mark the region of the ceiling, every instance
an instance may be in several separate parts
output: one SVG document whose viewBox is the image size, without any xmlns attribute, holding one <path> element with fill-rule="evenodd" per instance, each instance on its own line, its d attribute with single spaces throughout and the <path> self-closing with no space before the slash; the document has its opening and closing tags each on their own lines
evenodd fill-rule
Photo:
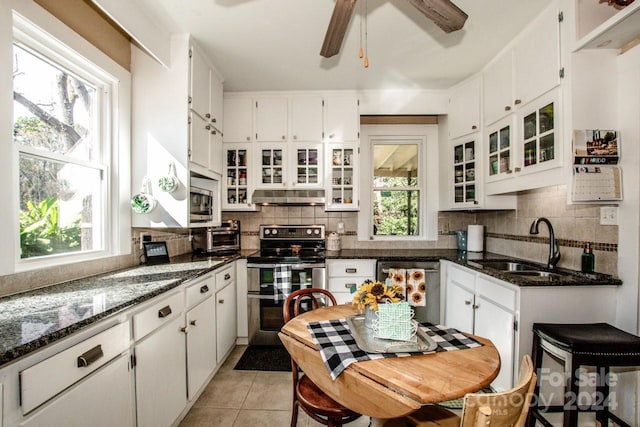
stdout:
<svg viewBox="0 0 640 427">
<path fill-rule="evenodd" d="M 455 4 L 470 15 L 462 30 L 446 34 L 405 0 L 359 0 L 339 54 L 329 59 L 321 57 L 319 53 L 335 2 L 331 0 L 140 0 L 153 20 L 174 32 L 189 32 L 206 52 L 225 79 L 225 91 L 300 90 L 440 89 L 447 88 L 478 71 L 552 0 L 454 0 Z M 369 66 L 366 70 L 358 54 L 360 42 L 361 9 L 367 7 L 368 50 Z"/>
</svg>

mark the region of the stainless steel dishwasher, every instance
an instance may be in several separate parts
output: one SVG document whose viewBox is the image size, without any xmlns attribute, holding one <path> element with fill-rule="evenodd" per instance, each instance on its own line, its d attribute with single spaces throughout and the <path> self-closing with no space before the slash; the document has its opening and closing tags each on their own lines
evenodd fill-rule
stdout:
<svg viewBox="0 0 640 427">
<path fill-rule="evenodd" d="M 422 269 L 425 273 L 426 295 L 426 306 L 414 306 L 414 318 L 419 322 L 429 322 L 435 324 L 440 324 L 440 265 L 439 261 L 377 261 L 377 277 L 379 281 L 384 282 L 388 276 L 389 269 Z"/>
</svg>

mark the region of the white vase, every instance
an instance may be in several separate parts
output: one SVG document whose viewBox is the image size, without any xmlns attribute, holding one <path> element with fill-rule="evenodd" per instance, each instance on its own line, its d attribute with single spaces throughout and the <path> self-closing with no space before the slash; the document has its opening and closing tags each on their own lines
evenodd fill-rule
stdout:
<svg viewBox="0 0 640 427">
<path fill-rule="evenodd" d="M 376 318 L 377 314 L 375 311 L 370 308 L 370 307 L 366 306 L 365 309 L 365 319 L 364 324 L 366 328 L 373 329 L 373 320 Z"/>
</svg>

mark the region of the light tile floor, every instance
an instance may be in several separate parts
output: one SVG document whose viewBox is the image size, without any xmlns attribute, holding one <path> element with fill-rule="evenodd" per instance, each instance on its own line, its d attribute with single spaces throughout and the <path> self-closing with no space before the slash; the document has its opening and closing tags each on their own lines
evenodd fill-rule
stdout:
<svg viewBox="0 0 640 427">
<path fill-rule="evenodd" d="M 214 377 L 181 423 L 179 427 L 210 427 L 214 426 L 237 427 L 285 427 L 290 425 L 291 419 L 292 389 L 290 372 L 242 371 L 233 369 L 247 346 L 237 346 Z M 320 425 L 300 409 L 297 426 L 302 427 L 315 427 Z M 363 417 L 347 425 L 351 427 L 365 427 L 369 425 L 369 417 Z"/>
</svg>

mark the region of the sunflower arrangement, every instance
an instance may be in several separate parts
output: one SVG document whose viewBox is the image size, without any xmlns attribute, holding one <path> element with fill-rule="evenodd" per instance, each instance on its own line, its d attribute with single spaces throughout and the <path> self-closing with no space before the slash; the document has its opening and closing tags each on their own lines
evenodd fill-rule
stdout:
<svg viewBox="0 0 640 427">
<path fill-rule="evenodd" d="M 379 281 L 372 281 L 368 280 L 361 284 L 354 295 L 352 303 L 362 310 L 368 307 L 377 312 L 379 303 L 395 303 L 404 300 L 404 291 L 400 286 L 394 285 L 388 285 Z"/>
</svg>

